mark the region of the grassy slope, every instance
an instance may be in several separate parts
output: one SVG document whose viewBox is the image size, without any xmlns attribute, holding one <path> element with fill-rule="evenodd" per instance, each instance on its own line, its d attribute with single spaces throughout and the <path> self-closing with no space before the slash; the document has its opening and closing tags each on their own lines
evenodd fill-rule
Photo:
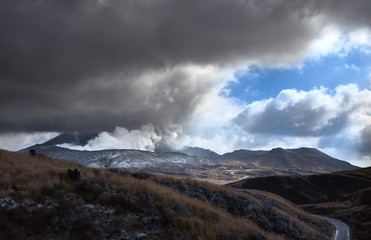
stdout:
<svg viewBox="0 0 371 240">
<path fill-rule="evenodd" d="M 130 174 L 90 168 L 71 162 L 53 159 L 43 156 L 31 156 L 0 150 L 0 239 L 37 239 L 44 238 L 63 239 L 67 238 L 80 239 L 199 239 L 328 239 L 331 231 L 331 226 L 325 222 L 313 217 L 280 197 L 271 194 L 251 191 L 239 192 L 225 187 L 188 179 L 181 179 L 164 176 L 151 176 L 145 179 L 134 177 Z M 78 169 L 81 173 L 81 179 L 75 182 L 71 181 L 66 174 L 66 169 Z"/>
<path fill-rule="evenodd" d="M 259 189 L 277 194 L 297 204 L 299 204 L 305 209 L 314 213 L 341 219 L 345 222 L 350 225 L 353 239 L 371 239 L 371 168 L 366 168 L 362 169 L 352 170 L 326 174 L 303 176 L 280 176 L 260 178 L 243 180 L 229 185 L 231 186 L 246 189 Z"/>
</svg>

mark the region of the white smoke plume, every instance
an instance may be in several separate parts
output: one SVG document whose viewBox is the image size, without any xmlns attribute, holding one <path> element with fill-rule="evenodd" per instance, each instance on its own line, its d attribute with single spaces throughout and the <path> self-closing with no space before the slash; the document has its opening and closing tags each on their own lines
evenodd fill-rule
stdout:
<svg viewBox="0 0 371 240">
<path fill-rule="evenodd" d="M 140 129 L 136 130 L 131 130 L 121 127 L 117 127 L 112 133 L 106 132 L 102 132 L 95 138 L 91 140 L 84 146 L 77 146 L 69 144 L 63 144 L 59 145 L 59 146 L 77 150 L 93 150 L 116 149 L 127 149 L 150 150 L 154 150 L 156 144 L 161 140 L 161 136 L 156 133 L 154 126 L 150 124 L 146 124 L 148 125 L 143 125 Z"/>
</svg>

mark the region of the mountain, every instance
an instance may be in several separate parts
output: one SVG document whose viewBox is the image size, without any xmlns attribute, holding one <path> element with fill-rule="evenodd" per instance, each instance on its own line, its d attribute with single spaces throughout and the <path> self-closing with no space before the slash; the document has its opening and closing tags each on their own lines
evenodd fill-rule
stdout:
<svg viewBox="0 0 371 240">
<path fill-rule="evenodd" d="M 255 189 L 274 193 L 283 197 L 311 212 L 315 214 L 328 216 L 339 219 L 350 225 L 352 232 L 352 239 L 371 239 L 371 168 L 363 168 L 354 170 L 342 171 L 333 173 L 305 176 L 274 176 L 242 180 L 228 185 L 235 188 L 250 189 Z"/>
<path fill-rule="evenodd" d="M 134 173 L 112 170 L 92 168 L 80 165 L 74 162 L 52 159 L 42 155 L 29 155 L 0 150 L 0 239 L 90 239 L 94 240 L 105 239 L 211 239 L 331 239 L 334 233 L 332 225 L 306 212 L 278 196 L 266 192 L 248 191 L 241 191 L 188 178 L 176 178 L 163 175 L 159 176 L 141 173 Z"/>
<path fill-rule="evenodd" d="M 74 161 L 87 166 L 97 167 L 100 166 L 140 170 L 152 173 L 169 174 L 181 176 L 187 176 L 202 179 L 206 179 L 213 182 L 223 184 L 236 181 L 240 179 L 276 175 L 301 175 L 321 173 L 358 168 L 346 162 L 335 159 L 315 149 L 304 148 L 296 149 L 273 149 L 270 151 L 260 151 L 238 150 L 231 153 L 227 153 L 223 155 L 219 155 L 209 150 L 198 148 L 185 148 L 184 151 L 194 156 L 191 156 L 181 152 L 155 152 L 136 150 L 116 149 L 96 151 L 82 151 L 69 149 L 45 144 L 36 145 L 20 151 L 24 153 L 28 153 L 30 149 L 34 149 L 36 153 L 45 155 L 54 158 Z M 105 158 L 109 165 L 101 164 Z M 63 140 L 67 138 L 58 138 Z"/>
<path fill-rule="evenodd" d="M 155 152 L 159 152 L 163 153 L 168 152 L 176 152 L 185 154 L 190 156 L 199 157 L 210 159 L 214 159 L 213 160 L 220 158 L 220 155 L 208 149 L 205 149 L 197 147 L 191 147 L 187 146 L 180 149 L 176 149 L 169 147 L 156 147 Z"/>
<path fill-rule="evenodd" d="M 137 150 L 117 149 L 93 151 L 83 151 L 54 146 L 43 145 L 38 145 L 19 151 L 25 153 L 29 152 L 29 149 L 34 149 L 38 154 L 42 154 L 53 158 L 74 161 L 87 166 L 98 167 L 102 158 L 106 158 L 112 161 L 112 167 L 120 168 L 135 169 L 173 170 L 175 171 L 179 169 L 197 167 L 201 167 L 204 165 L 209 165 L 212 160 L 198 157 L 193 157 L 180 153 L 172 152 L 158 153 L 154 152 Z"/>
<path fill-rule="evenodd" d="M 269 151 L 261 151 L 238 150 L 231 153 L 227 153 L 221 156 L 220 161 L 235 161 L 247 164 L 253 168 L 271 168 L 292 169 L 305 170 L 319 172 L 331 172 L 345 170 L 356 169 L 357 167 L 350 164 L 348 162 L 339 160 L 328 155 L 316 149 L 312 148 L 286 149 L 275 148 Z"/>
<path fill-rule="evenodd" d="M 70 144 L 74 145 L 83 146 L 85 145 L 91 140 L 98 136 L 98 134 L 96 133 L 91 133 L 83 134 L 76 132 L 72 133 L 63 133 L 39 145 L 45 146 L 63 144 Z"/>
<path fill-rule="evenodd" d="M 96 133 L 89 133 L 83 134 L 76 132 L 70 133 L 63 133 L 41 144 L 36 145 L 31 147 L 44 146 L 52 146 L 64 144 L 68 144 L 80 146 L 84 146 L 91 140 L 99 135 Z M 191 156 L 195 157 L 199 157 L 211 159 L 217 159 L 220 155 L 210 150 L 196 147 L 189 147 L 187 146 L 180 149 L 177 149 L 166 146 L 157 146 L 153 152 L 160 153 L 171 153 L 169 152 L 178 153 L 182 153 Z"/>
<path fill-rule="evenodd" d="M 288 149 L 276 148 L 269 151 L 265 151 L 237 150 L 233 152 L 220 155 L 210 150 L 196 147 L 185 147 L 179 150 L 174 149 L 167 146 L 157 146 L 154 152 L 137 150 L 115 149 L 96 151 L 81 151 L 55 146 L 59 144 L 67 143 L 75 145 L 83 145 L 96 136 L 96 134 L 64 133 L 44 143 L 27 148 L 20 151 L 25 153 L 32 149 L 38 153 L 54 158 L 75 161 L 83 165 L 95 167 L 101 166 L 140 170 L 152 173 L 169 174 L 181 176 L 188 176 L 196 178 L 205 179 L 217 183 L 223 184 L 236 181 L 240 179 L 276 175 L 304 175 L 354 169 L 358 168 L 346 162 L 331 157 L 316 149 L 310 148 Z M 104 160 L 107 164 L 102 164 Z"/>
</svg>

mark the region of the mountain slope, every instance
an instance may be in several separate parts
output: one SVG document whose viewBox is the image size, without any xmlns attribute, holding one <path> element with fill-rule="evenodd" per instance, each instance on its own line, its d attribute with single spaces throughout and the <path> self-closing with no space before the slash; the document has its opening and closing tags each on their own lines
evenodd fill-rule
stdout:
<svg viewBox="0 0 371 240">
<path fill-rule="evenodd" d="M 333 158 L 322 152 L 316 149 L 310 148 L 288 149 L 276 148 L 269 151 L 259 151 L 239 150 L 222 155 L 220 161 L 236 161 L 248 164 L 252 167 L 265 168 L 283 168 L 288 169 L 309 170 L 319 172 L 331 172 L 345 170 L 356 169 L 357 167 L 352 165 L 345 161 L 343 161 Z"/>
<path fill-rule="evenodd" d="M 329 224 L 305 212 L 291 203 L 275 195 L 250 191 L 239 192 L 232 189 L 190 179 L 173 178 L 166 176 L 153 176 L 146 174 L 134 174 L 89 168 L 73 162 L 51 159 L 42 155 L 30 156 L 0 150 L 0 239 L 167 239 L 330 239 L 332 230 Z M 77 169 L 74 171 L 66 171 L 69 169 Z"/>
<path fill-rule="evenodd" d="M 350 225 L 352 231 L 353 239 L 371 239 L 371 168 L 364 168 L 355 170 L 343 171 L 334 173 L 306 176 L 275 176 L 243 180 L 229 185 L 233 187 L 245 189 L 257 189 L 274 193 L 287 199 L 316 214 L 325 215 L 339 219 Z"/>
<path fill-rule="evenodd" d="M 98 136 L 98 134 L 96 133 L 87 134 L 83 134 L 76 132 L 74 133 L 63 133 L 39 145 L 45 146 L 63 144 L 70 144 L 74 145 L 83 146 L 85 145 L 91 140 Z"/>
<path fill-rule="evenodd" d="M 160 168 L 169 169 L 175 169 L 196 166 L 200 166 L 210 164 L 211 160 L 198 157 L 194 157 L 179 153 L 172 152 L 158 153 L 147 151 L 121 149 L 117 149 L 94 151 L 85 151 L 75 150 L 54 146 L 47 146 L 39 145 L 19 151 L 21 152 L 28 153 L 29 149 L 34 149 L 38 153 L 54 158 L 73 161 L 89 166 L 98 167 L 100 158 L 112 159 L 112 167 L 123 168 L 144 169 L 149 168 L 156 169 Z"/>
<path fill-rule="evenodd" d="M 178 152 L 180 152 L 190 156 L 194 156 L 206 158 L 215 160 L 216 159 L 220 158 L 220 155 L 208 149 L 205 149 L 197 147 L 184 147 L 183 149 L 175 151 Z"/>
</svg>

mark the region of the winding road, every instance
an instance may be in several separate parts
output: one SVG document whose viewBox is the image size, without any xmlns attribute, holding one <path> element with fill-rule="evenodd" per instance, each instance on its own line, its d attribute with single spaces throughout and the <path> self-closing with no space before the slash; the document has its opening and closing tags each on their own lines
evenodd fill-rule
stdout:
<svg viewBox="0 0 371 240">
<path fill-rule="evenodd" d="M 329 222 L 335 226 L 336 230 L 335 237 L 334 235 L 334 240 L 350 240 L 350 233 L 349 226 L 343 222 L 339 220 L 322 216 L 316 215 L 314 215 L 320 218 Z"/>
</svg>

